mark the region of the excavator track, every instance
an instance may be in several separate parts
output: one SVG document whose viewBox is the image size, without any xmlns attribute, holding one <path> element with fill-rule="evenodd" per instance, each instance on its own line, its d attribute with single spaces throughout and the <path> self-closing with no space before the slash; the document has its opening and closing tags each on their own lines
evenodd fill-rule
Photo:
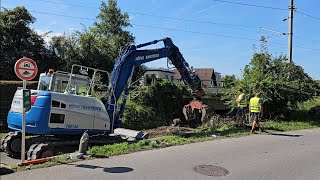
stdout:
<svg viewBox="0 0 320 180">
<path fill-rule="evenodd" d="M 19 132 L 15 131 L 17 132 L 10 132 L 7 134 L 5 136 L 2 142 L 1 141 L 2 148 L 6 154 L 7 153 L 9 156 L 14 157 L 20 157 L 18 156 L 22 154 L 20 153 L 21 149 L 21 132 Z"/>
<path fill-rule="evenodd" d="M 34 137 L 30 137 L 26 139 L 26 159 L 30 160 L 48 157 L 56 155 L 61 154 L 61 150 L 72 147 L 75 149 L 79 144 L 81 136 L 35 136 Z M 7 155 L 13 157 L 21 157 L 21 132 L 15 131 L 17 132 L 10 132 L 6 134 L 1 143 L 2 148 Z M 103 136 L 93 136 L 89 138 L 89 146 L 97 145 L 101 145 L 112 144 L 127 141 L 119 136 L 109 136 L 105 135 Z"/>
</svg>

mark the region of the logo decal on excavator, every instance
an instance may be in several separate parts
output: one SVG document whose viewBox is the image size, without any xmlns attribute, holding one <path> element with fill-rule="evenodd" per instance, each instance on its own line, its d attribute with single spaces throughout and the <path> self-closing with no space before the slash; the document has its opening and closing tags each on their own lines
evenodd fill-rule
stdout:
<svg viewBox="0 0 320 180">
<path fill-rule="evenodd" d="M 13 104 L 18 105 L 20 105 L 20 101 L 19 100 L 15 100 L 14 98 L 13 103 Z"/>
<path fill-rule="evenodd" d="M 151 55 L 146 55 L 146 59 L 155 58 L 157 58 L 161 55 L 157 54 L 153 54 Z"/>
<path fill-rule="evenodd" d="M 138 56 L 136 57 L 136 61 L 147 59 L 153 58 L 157 58 L 161 56 L 158 54 L 152 54 L 150 55 L 142 56 Z"/>
<path fill-rule="evenodd" d="M 144 56 L 137 56 L 136 59 L 136 61 L 143 60 L 144 60 Z"/>
<path fill-rule="evenodd" d="M 75 129 L 79 128 L 79 125 L 66 125 L 66 128 L 71 129 Z"/>
<path fill-rule="evenodd" d="M 69 104 L 69 109 L 78 109 L 92 111 L 100 111 L 102 110 L 101 107 L 90 106 L 86 105 L 73 104 Z"/>
</svg>

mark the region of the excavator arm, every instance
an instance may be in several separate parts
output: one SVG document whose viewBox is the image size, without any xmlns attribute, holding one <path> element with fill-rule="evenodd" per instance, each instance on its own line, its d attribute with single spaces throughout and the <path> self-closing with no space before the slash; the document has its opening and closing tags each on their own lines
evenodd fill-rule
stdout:
<svg viewBox="0 0 320 180">
<path fill-rule="evenodd" d="M 163 58 L 168 58 L 180 73 L 182 78 L 190 85 L 193 92 L 202 91 L 201 82 L 199 78 L 190 68 L 188 64 L 183 57 L 177 46 L 175 46 L 170 38 L 163 38 L 165 39 L 157 40 L 153 41 L 135 46 L 136 45 L 132 45 L 123 50 L 119 59 L 115 64 L 113 70 L 111 74 L 111 79 L 109 87 L 111 95 L 106 106 L 110 117 L 112 117 L 112 129 L 114 124 L 118 124 L 123 113 L 125 106 L 130 87 L 132 75 L 135 68 L 145 63 L 149 62 Z M 143 47 L 158 43 L 159 42 L 163 42 L 165 47 L 156 49 L 142 50 L 138 49 Z M 121 105 L 117 106 L 119 99 L 124 90 L 124 97 Z"/>
</svg>

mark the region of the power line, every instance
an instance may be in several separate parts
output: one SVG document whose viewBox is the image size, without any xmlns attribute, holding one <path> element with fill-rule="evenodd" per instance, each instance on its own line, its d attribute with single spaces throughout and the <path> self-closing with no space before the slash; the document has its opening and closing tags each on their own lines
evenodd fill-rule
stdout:
<svg viewBox="0 0 320 180">
<path fill-rule="evenodd" d="M 97 19 L 83 17 L 73 16 L 59 14 L 53 13 L 42 12 L 30 10 L 30 12 L 39 13 L 37 14 L 42 14 L 51 15 L 64 17 L 71 18 L 81 19 L 86 20 L 90 20 L 94 21 Z"/>
<path fill-rule="evenodd" d="M 276 7 L 266 6 L 253 4 L 243 3 L 230 1 L 222 0 L 214 0 L 212 1 L 222 2 L 226 3 L 239 5 L 246 6 L 254 7 L 259 8 L 271 9 L 276 10 L 286 10 L 287 12 L 287 9 Z"/>
<path fill-rule="evenodd" d="M 255 39 L 251 38 L 241 37 L 225 35 L 220 34 L 210 33 L 195 31 L 185 30 L 179 29 L 169 28 L 154 26 L 145 25 L 139 24 L 131 23 L 131 25 L 143 27 L 154 28 L 167 30 L 178 31 L 182 32 L 198 34 L 207 35 L 217 36 L 230 38 L 239 39 L 244 39 L 254 41 L 258 41 Z M 94 21 L 97 19 L 83 17 L 73 16 L 59 14 L 55 13 L 51 13 L 38 11 L 30 10 L 30 12 L 32 12 L 40 14 L 50 15 L 64 17 L 70 18 L 74 18 L 86 20 Z"/>
<path fill-rule="evenodd" d="M 315 16 L 304 13 L 296 10 L 296 12 L 305 16 L 318 20 L 320 20 L 320 18 L 319 17 L 315 17 Z"/>
<path fill-rule="evenodd" d="M 60 2 L 48 0 L 36 0 L 38 1 L 47 2 L 48 3 L 59 4 L 63 5 L 72 6 L 84 8 L 88 8 L 97 9 L 97 7 L 93 6 L 81 5 L 77 4 L 67 3 Z"/>
<path fill-rule="evenodd" d="M 131 25 L 143 27 L 154 28 L 168 30 L 184 32 L 198 34 L 206 35 L 210 35 L 224 37 L 239 39 L 243 39 L 257 41 L 256 39 L 252 39 L 243 37 L 232 36 L 219 34 L 209 33 L 196 31 L 192 31 L 179 29 L 169 28 L 154 26 L 145 25 L 139 24 L 131 23 Z M 35 13 L 42 14 L 58 16 L 70 18 L 74 18 L 87 20 L 91 20 L 93 21 L 97 19 L 81 17 L 65 15 L 60 14 L 52 13 L 43 12 L 30 10 L 30 11 Z"/>
<path fill-rule="evenodd" d="M 223 37 L 228 38 L 245 40 L 252 41 L 256 42 L 261 40 L 259 40 L 252 38 L 243 37 L 226 35 L 222 34 L 208 33 L 207 32 L 193 31 L 178 29 L 173 28 L 169 28 L 154 26 L 146 25 L 131 23 L 131 25 L 141 27 L 151 28 L 156 29 L 160 29 L 173 31 L 182 32 L 188 33 L 205 35 L 212 36 Z M 74 18 L 86 20 L 90 20 L 94 21 L 97 19 L 83 17 L 73 16 L 59 14 L 53 13 L 42 12 L 38 11 L 30 10 L 30 12 L 34 12 L 34 13 L 50 15 L 63 17 L 70 18 Z M 317 51 L 320 52 L 320 49 L 308 48 L 300 46 L 295 46 L 295 47 L 307 50 Z M 268 42 L 268 43 L 273 44 L 281 45 L 283 46 L 287 46 L 287 44 L 269 41 Z M 0 8 L 4 8 L 4 9 L 6 8 L 2 7 Z"/>
<path fill-rule="evenodd" d="M 131 25 L 141 27 L 145 27 L 149 28 L 158 29 L 168 30 L 181 32 L 197 34 L 215 36 L 229 38 L 246 40 L 253 41 L 259 41 L 259 40 L 252 38 L 242 37 L 234 36 L 219 34 L 203 32 L 186 30 L 172 28 L 168 28 L 155 26 L 146 25 L 131 23 Z M 35 13 L 42 14 L 58 16 L 70 18 L 74 18 L 87 20 L 91 20 L 93 21 L 97 19 L 81 17 L 65 15 L 53 13 L 42 12 L 38 11 L 30 10 L 30 11 Z M 273 42 L 268 42 L 274 44 L 285 45 L 285 44 Z"/>
<path fill-rule="evenodd" d="M 267 6 L 253 4 L 245 3 L 236 2 L 223 0 L 213 0 L 213 1 L 225 3 L 240 5 L 244 6 L 248 6 L 252 7 L 261 8 L 277 10 L 288 10 L 284 8 L 283 8 Z M 55 1 L 47 0 L 36 0 L 39 1 L 46 2 L 50 3 L 66 5 L 71 6 L 75 6 L 85 8 L 89 8 L 96 9 L 96 7 L 92 6 L 83 5 L 68 3 L 59 2 Z"/>
<path fill-rule="evenodd" d="M 151 14 L 135 12 L 127 11 L 127 13 L 132 14 L 144 16 L 147 16 L 160 18 L 171 19 L 176 20 L 193 22 L 211 24 L 217 25 L 234 26 L 242 27 L 255 28 L 259 28 L 258 26 L 248 25 L 237 24 L 227 23 L 216 22 L 208 21 L 197 20 L 191 19 L 181 18 L 166 16 L 155 15 Z M 66 3 L 54 1 L 48 0 L 36 0 L 39 1 L 50 3 L 71 6 L 85 8 L 98 9 L 100 8 L 98 8 L 93 6 L 89 6 L 76 4 Z"/>
<path fill-rule="evenodd" d="M 231 29 L 236 29 L 244 31 L 253 32 L 259 33 L 258 29 L 262 28 L 261 27 L 250 25 L 235 24 L 229 23 L 214 22 L 210 21 L 206 21 L 190 19 L 173 17 L 156 15 L 144 13 L 134 12 L 127 11 L 127 13 L 137 15 L 154 17 L 159 18 L 170 19 L 183 21 L 188 22 L 192 22 L 208 24 L 217 25 L 228 26 L 232 26 L 233 28 Z M 36 0 L 38 1 L 56 4 L 58 4 L 70 6 L 85 8 L 98 9 L 97 7 L 84 5 L 74 4 L 70 3 L 66 3 L 49 0 Z M 279 8 L 263 6 L 250 4 L 233 2 L 229 1 L 221 0 L 213 0 L 223 3 L 231 3 L 241 5 L 246 5 L 255 7 L 259 7 L 275 9 L 279 9 Z M 237 28 L 239 27 L 255 28 L 258 30 L 250 30 L 249 29 Z"/>
</svg>

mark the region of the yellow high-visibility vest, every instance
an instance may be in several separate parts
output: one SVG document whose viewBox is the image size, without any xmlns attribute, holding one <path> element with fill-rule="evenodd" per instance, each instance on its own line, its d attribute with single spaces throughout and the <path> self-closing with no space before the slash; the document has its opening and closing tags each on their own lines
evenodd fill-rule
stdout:
<svg viewBox="0 0 320 180">
<path fill-rule="evenodd" d="M 244 96 L 243 100 L 240 101 L 240 107 L 247 107 L 247 101 L 246 101 Z"/>
<path fill-rule="evenodd" d="M 260 98 L 256 97 L 254 97 L 250 99 L 250 106 L 251 112 L 260 112 L 260 105 L 259 104 Z"/>
<path fill-rule="evenodd" d="M 239 95 L 238 99 L 239 101 L 240 100 L 239 104 L 238 103 L 238 107 L 243 107 L 241 108 L 246 107 L 247 107 L 247 102 L 245 96 L 245 94 L 243 93 Z M 241 95 L 242 97 L 241 101 L 240 98 L 240 97 Z"/>
</svg>

